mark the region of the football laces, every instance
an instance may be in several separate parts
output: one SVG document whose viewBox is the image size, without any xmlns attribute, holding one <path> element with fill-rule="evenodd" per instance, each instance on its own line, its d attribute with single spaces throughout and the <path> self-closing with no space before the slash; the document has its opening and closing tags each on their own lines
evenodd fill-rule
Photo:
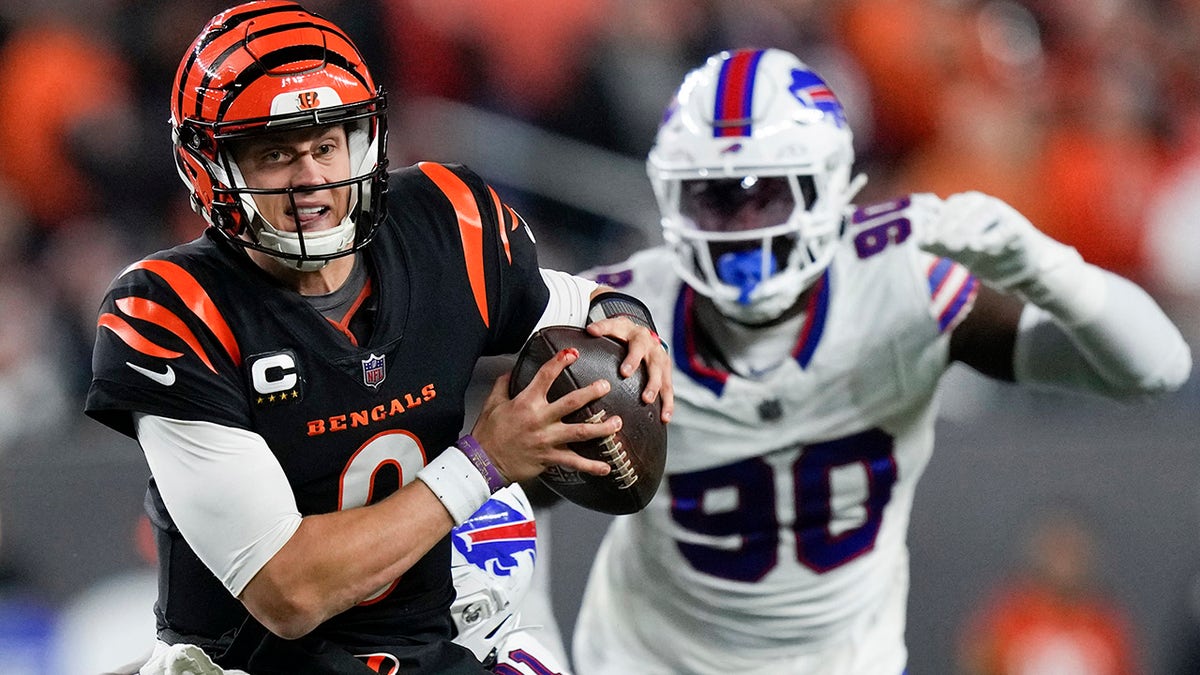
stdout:
<svg viewBox="0 0 1200 675">
<path fill-rule="evenodd" d="M 611 477 L 615 480 L 619 489 L 627 489 L 636 483 L 639 477 L 627 455 L 621 442 L 616 438 L 616 434 L 611 434 L 600 441 L 602 448 L 601 454 L 605 457 L 613 472 Z M 606 416 L 606 411 L 600 410 L 587 419 L 587 423 L 597 423 L 603 421 Z"/>
</svg>

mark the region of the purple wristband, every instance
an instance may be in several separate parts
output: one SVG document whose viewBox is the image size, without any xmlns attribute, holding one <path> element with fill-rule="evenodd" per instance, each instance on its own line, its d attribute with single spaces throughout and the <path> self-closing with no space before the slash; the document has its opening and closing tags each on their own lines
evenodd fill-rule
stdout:
<svg viewBox="0 0 1200 675">
<path fill-rule="evenodd" d="M 472 463 L 485 479 L 492 494 L 496 492 L 507 485 L 507 481 L 490 459 L 484 450 L 473 436 L 468 434 L 459 438 L 455 445 Z"/>
</svg>

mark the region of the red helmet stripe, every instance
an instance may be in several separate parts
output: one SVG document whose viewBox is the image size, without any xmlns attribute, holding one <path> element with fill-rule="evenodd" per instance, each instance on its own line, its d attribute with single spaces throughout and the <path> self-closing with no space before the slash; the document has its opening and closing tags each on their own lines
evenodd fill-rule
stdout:
<svg viewBox="0 0 1200 675">
<path fill-rule="evenodd" d="M 760 50 L 748 51 L 744 50 L 736 52 L 722 64 L 717 89 L 714 116 L 714 135 L 719 137 L 742 136 L 750 136 L 754 85 L 758 63 L 764 53 Z"/>
</svg>

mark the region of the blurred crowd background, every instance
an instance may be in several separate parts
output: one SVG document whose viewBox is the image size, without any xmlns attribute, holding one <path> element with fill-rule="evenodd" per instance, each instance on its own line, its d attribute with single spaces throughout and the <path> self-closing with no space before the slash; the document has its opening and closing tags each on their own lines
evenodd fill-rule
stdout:
<svg viewBox="0 0 1200 675">
<path fill-rule="evenodd" d="M 684 73 L 721 48 L 778 46 L 793 51 L 824 75 L 844 103 L 856 136 L 857 166 L 871 177 L 860 203 L 911 192 L 985 191 L 1008 200 L 1047 233 L 1078 248 L 1087 260 L 1140 282 L 1165 306 L 1198 352 L 1200 345 L 1200 0 L 311 0 L 305 5 L 339 23 L 356 39 L 389 95 L 391 160 L 396 167 L 425 159 L 464 162 L 481 173 L 534 225 L 545 266 L 573 271 L 618 259 L 662 239 L 643 163 L 662 111 Z M 136 445 L 82 417 L 96 313 L 104 289 L 123 266 L 153 251 L 193 238 L 203 230 L 174 171 L 168 121 L 173 75 L 186 47 L 208 18 L 231 3 L 203 0 L 0 0 L 0 675 L 95 672 L 118 665 L 149 638 L 154 581 L 140 507 L 147 471 Z M 1200 387 L 1195 376 L 1183 391 L 1160 403 L 1118 405 L 991 384 L 964 372 L 950 378 L 939 447 L 918 495 L 912 530 L 911 673 L 966 673 L 985 631 L 979 613 L 1029 561 L 1023 532 L 1047 509 L 1068 501 L 1088 531 L 1082 574 L 1064 604 L 1094 592 L 1129 648 L 1130 672 L 1195 674 L 1200 646 Z M 553 516 L 555 609 L 568 640 L 579 591 L 604 519 L 567 505 Z"/>
</svg>

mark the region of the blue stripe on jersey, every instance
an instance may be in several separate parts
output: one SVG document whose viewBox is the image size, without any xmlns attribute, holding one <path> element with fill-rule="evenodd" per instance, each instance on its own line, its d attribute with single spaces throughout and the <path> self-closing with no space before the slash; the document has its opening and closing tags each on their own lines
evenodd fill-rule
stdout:
<svg viewBox="0 0 1200 675">
<path fill-rule="evenodd" d="M 959 287 L 951 291 L 952 295 L 947 298 L 943 292 L 945 284 L 950 280 L 952 273 L 959 265 L 948 258 L 938 258 L 927 272 L 930 296 L 934 302 L 933 307 L 938 323 L 939 332 L 944 332 L 954 327 L 961 318 L 963 310 L 970 305 L 978 288 L 979 280 L 963 268 L 962 281 Z"/>
<path fill-rule="evenodd" d="M 977 291 L 979 282 L 977 278 L 969 274 L 949 305 L 942 313 L 938 320 L 939 326 L 939 332 L 943 332 L 952 326 L 957 324 L 960 312 L 966 307 Z"/>
<path fill-rule="evenodd" d="M 813 293 L 809 298 L 805 323 L 793 355 L 802 368 L 806 368 L 809 363 L 822 336 L 828 311 L 830 287 L 830 270 L 827 268 L 815 284 Z"/>
<path fill-rule="evenodd" d="M 936 297 L 938 290 L 953 267 L 953 262 L 945 258 L 940 258 L 928 272 L 929 289 L 931 297 Z"/>
</svg>

